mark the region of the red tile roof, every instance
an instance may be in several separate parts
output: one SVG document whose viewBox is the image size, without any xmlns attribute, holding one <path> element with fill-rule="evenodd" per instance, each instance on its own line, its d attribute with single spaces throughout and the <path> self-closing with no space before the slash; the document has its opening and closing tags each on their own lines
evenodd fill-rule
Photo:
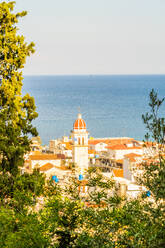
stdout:
<svg viewBox="0 0 165 248">
<path fill-rule="evenodd" d="M 118 145 L 107 146 L 107 149 L 112 150 L 129 150 L 138 149 L 142 149 L 141 146 L 135 146 L 129 147 L 125 144 L 116 144 Z"/>
<path fill-rule="evenodd" d="M 131 162 L 136 162 L 136 159 L 134 158 L 139 157 L 143 156 L 138 154 L 132 153 L 128 153 L 130 154 L 126 154 L 124 157 L 128 158 Z"/>
<path fill-rule="evenodd" d="M 71 170 L 66 166 L 58 166 L 60 167 L 56 166 L 55 166 L 50 163 L 46 163 L 46 164 L 40 167 L 39 169 L 42 173 L 43 172 L 47 171 L 53 168 L 55 168 L 61 170 Z"/>
<path fill-rule="evenodd" d="M 72 146 L 73 146 L 72 142 L 63 142 L 61 143 L 65 145 L 65 149 L 68 150 L 72 150 Z"/>
<path fill-rule="evenodd" d="M 108 145 L 109 146 L 119 145 L 123 144 L 127 144 L 131 142 L 139 143 L 132 138 L 110 138 L 108 139 L 92 139 L 88 141 L 89 145 L 95 145 L 99 143 L 104 143 Z"/>
<path fill-rule="evenodd" d="M 96 145 L 100 143 L 103 143 L 108 144 L 109 143 L 108 140 L 98 139 L 100 140 L 96 139 L 98 140 L 92 139 L 94 140 L 88 140 L 88 144 L 91 145 Z"/>
<path fill-rule="evenodd" d="M 97 151 L 93 150 L 88 149 L 88 154 L 96 154 L 96 152 Z"/>
<path fill-rule="evenodd" d="M 48 163 L 44 165 L 39 168 L 40 171 L 44 172 L 53 168 L 54 166 L 50 163 Z"/>
<path fill-rule="evenodd" d="M 37 155 L 31 155 L 29 156 L 30 160 L 54 160 L 61 159 L 65 159 L 65 155 L 61 154 L 39 154 Z"/>
<path fill-rule="evenodd" d="M 113 173 L 115 177 L 123 177 L 123 169 L 113 169 Z"/>
<path fill-rule="evenodd" d="M 123 164 L 123 159 L 119 159 L 114 161 L 117 163 L 122 164 Z"/>
</svg>

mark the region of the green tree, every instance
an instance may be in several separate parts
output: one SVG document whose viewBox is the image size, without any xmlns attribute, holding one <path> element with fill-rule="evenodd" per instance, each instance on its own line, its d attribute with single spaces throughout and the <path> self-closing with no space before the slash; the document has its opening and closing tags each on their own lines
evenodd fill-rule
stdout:
<svg viewBox="0 0 165 248">
<path fill-rule="evenodd" d="M 160 116 L 159 110 L 162 105 L 164 101 L 164 97 L 163 99 L 159 99 L 156 92 L 153 89 L 150 94 L 150 100 L 149 105 L 151 109 L 150 113 L 146 113 L 146 114 L 142 116 L 143 119 L 149 132 L 147 134 L 147 140 L 150 136 L 156 144 L 153 144 L 158 151 L 158 158 L 157 156 L 151 164 L 150 162 L 150 166 L 146 166 L 146 164 L 145 163 L 143 167 L 144 171 L 144 175 L 142 179 L 142 183 L 150 190 L 156 202 L 159 201 L 165 201 L 165 118 Z"/>
<path fill-rule="evenodd" d="M 27 94 L 23 98 L 21 93 L 22 87 L 22 69 L 26 61 L 26 57 L 34 52 L 34 43 L 27 44 L 24 37 L 17 34 L 18 29 L 17 27 L 18 19 L 26 15 L 26 11 L 19 13 L 13 14 L 14 2 L 2 2 L 0 5 L 0 79 L 0 148 L 0 171 L 7 172 L 13 175 L 18 174 L 20 168 L 23 164 L 23 156 L 29 149 L 30 140 L 29 139 L 29 134 L 37 136 L 37 131 L 32 125 L 31 121 L 37 117 L 35 109 L 34 99 Z"/>
<path fill-rule="evenodd" d="M 87 247 L 91 248 L 94 247 L 113 247 L 114 240 L 121 225 L 119 221 L 121 214 L 121 208 L 120 206 L 122 199 L 115 194 L 114 182 L 104 177 L 98 169 L 94 168 L 89 170 L 88 175 L 88 180 L 83 181 L 79 181 L 73 171 L 73 176 L 65 187 L 61 187 L 52 181 L 47 184 L 46 197 L 46 204 L 41 213 L 41 218 L 46 228 L 48 234 L 53 243 L 54 247 L 78 247 L 76 248 Z M 83 185 L 87 183 L 88 190 L 85 195 L 79 193 L 79 186 Z"/>
<path fill-rule="evenodd" d="M 122 247 L 153 248 L 161 248 L 165 247 L 165 156 L 165 121 L 164 117 L 161 117 L 160 110 L 165 99 L 159 99 L 157 94 L 153 89 L 150 93 L 150 98 L 149 102 L 150 112 L 149 112 L 142 116 L 143 121 L 147 128 L 148 132 L 146 136 L 146 144 L 150 139 L 153 145 L 151 149 L 156 150 L 157 152 L 157 156 L 152 156 L 148 157 L 147 161 L 142 163 L 143 173 L 138 180 L 141 185 L 145 186 L 149 194 L 148 193 L 148 197 L 145 191 L 138 200 L 126 201 L 124 205 L 122 210 L 124 214 L 122 219 L 120 221 L 125 228 L 124 232 L 119 234 L 117 243 Z"/>
<path fill-rule="evenodd" d="M 142 116 L 144 122 L 148 131 L 147 138 L 151 137 L 155 144 L 153 144 L 153 149 L 156 147 L 158 154 L 158 156 L 152 158 L 152 160 L 149 165 L 146 163 L 143 164 L 143 168 L 144 172 L 143 176 L 140 181 L 142 185 L 146 186 L 146 188 L 150 191 L 153 202 L 152 201 L 147 204 L 147 209 L 150 217 L 150 221 L 148 223 L 149 228 L 150 232 L 149 238 L 149 242 L 150 247 L 164 247 L 165 243 L 165 118 L 161 116 L 160 109 L 163 105 L 165 98 L 159 99 L 157 93 L 153 89 L 150 93 L 150 102 L 149 100 L 150 113 L 146 113 L 146 114 Z"/>
<path fill-rule="evenodd" d="M 0 247 L 3 248 L 14 248 L 12 247 L 19 248 L 42 248 L 51 247 L 50 245 L 50 241 L 44 233 L 45 229 L 43 224 L 41 222 L 37 213 L 31 212 L 27 213 L 26 215 L 21 213 L 15 213 L 10 209 L 6 207 L 6 208 L 1 207 L 0 210 Z"/>
<path fill-rule="evenodd" d="M 38 171 L 34 171 L 31 175 L 28 174 L 20 175 L 20 169 L 23 165 L 24 161 L 24 154 L 30 150 L 30 140 L 29 135 L 36 136 L 37 134 L 36 128 L 32 127 L 32 120 L 37 117 L 36 109 L 33 98 L 28 95 L 22 96 L 22 70 L 26 61 L 26 57 L 34 52 L 34 43 L 27 44 L 24 37 L 17 34 L 18 29 L 17 25 L 19 18 L 25 16 L 27 12 L 15 13 L 13 11 L 15 2 L 1 2 L 0 5 L 0 206 L 12 209 L 14 215 L 20 213 L 26 216 L 27 211 L 31 205 L 34 205 L 34 201 L 36 201 L 36 197 L 42 194 L 45 181 L 44 177 Z"/>
</svg>

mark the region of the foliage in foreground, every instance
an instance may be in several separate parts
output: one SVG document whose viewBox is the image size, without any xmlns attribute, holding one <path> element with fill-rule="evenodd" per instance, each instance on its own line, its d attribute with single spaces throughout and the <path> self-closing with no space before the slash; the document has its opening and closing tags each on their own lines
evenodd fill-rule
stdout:
<svg viewBox="0 0 165 248">
<path fill-rule="evenodd" d="M 8 3 L 4 2 L 0 4 L 0 73 L 1 77 L 0 86 L 0 200 L 0 248 L 62 248 L 66 247 L 89 248 L 133 248 L 164 247 L 165 243 L 164 233 L 165 227 L 164 219 L 165 209 L 164 205 L 165 185 L 165 165 L 162 153 L 162 149 L 164 145 L 164 135 L 165 127 L 163 118 L 158 118 L 157 112 L 164 101 L 158 99 L 156 94 L 153 90 L 150 95 L 150 101 L 151 113 L 143 116 L 144 121 L 155 141 L 161 144 L 160 151 L 160 155 L 157 161 L 157 166 L 151 163 L 149 166 L 144 166 L 144 176 L 140 182 L 150 190 L 153 201 L 149 201 L 145 196 L 141 196 L 137 199 L 129 201 L 116 195 L 114 182 L 103 177 L 101 173 L 95 169 L 88 172 L 88 192 L 86 196 L 81 196 L 78 191 L 79 181 L 75 178 L 74 173 L 72 179 L 65 188 L 59 186 L 51 180 L 46 182 L 44 176 L 35 170 L 32 174 L 26 174 L 21 175 L 19 169 L 23 163 L 23 156 L 29 149 L 30 142 L 28 138 L 28 134 L 36 135 L 37 134 L 31 123 L 37 115 L 35 111 L 34 100 L 28 95 L 22 97 L 21 93 L 22 83 L 22 74 L 20 70 L 23 66 L 27 57 L 33 52 L 33 43 L 27 45 L 22 36 L 17 35 L 17 26 L 18 18 L 24 16 L 26 12 L 15 14 L 12 13 L 14 6 L 13 2 Z"/>
<path fill-rule="evenodd" d="M 21 94 L 22 86 L 22 72 L 21 70 L 24 66 L 27 56 L 34 52 L 34 43 L 27 44 L 23 36 L 17 34 L 17 24 L 19 19 L 27 14 L 24 12 L 13 14 L 14 2 L 2 2 L 0 5 L 0 172 L 8 172 L 15 176 L 19 171 L 19 167 L 23 166 L 23 156 L 29 149 L 30 139 L 29 141 L 28 134 L 37 135 L 37 131 L 32 125 L 31 121 L 37 117 L 35 109 L 34 99 L 27 94 L 23 98 Z"/>
<path fill-rule="evenodd" d="M 112 180 L 105 179 L 100 172 L 95 170 L 89 172 L 88 185 L 88 193 L 84 196 L 80 195 L 77 186 L 79 183 L 74 177 L 65 188 L 61 188 L 59 184 L 55 183 L 51 180 L 41 187 L 35 202 L 31 201 L 25 203 L 23 208 L 19 208 L 14 205 L 8 204 L 1 208 L 0 213 L 0 233 L 1 241 L 0 246 L 5 248 L 10 247 L 56 247 L 60 248 L 69 247 L 87 247 L 91 248 L 110 247 L 146 247 L 164 247 L 164 220 L 163 215 L 164 208 L 163 204 L 157 204 L 150 202 L 143 196 L 131 201 L 118 197 L 115 193 L 115 189 Z M 22 203 L 22 193 L 17 198 L 17 203 Z M 39 204 L 41 196 L 45 201 Z M 32 192 L 29 188 L 28 191 Z M 42 176 L 40 173 L 38 176 Z"/>
</svg>

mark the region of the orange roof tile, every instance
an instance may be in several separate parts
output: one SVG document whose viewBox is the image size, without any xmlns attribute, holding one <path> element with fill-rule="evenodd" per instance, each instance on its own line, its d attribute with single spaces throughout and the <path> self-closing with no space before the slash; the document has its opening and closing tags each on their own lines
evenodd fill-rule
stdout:
<svg viewBox="0 0 165 248">
<path fill-rule="evenodd" d="M 32 151 L 32 155 L 40 155 L 42 153 L 39 151 Z"/>
<path fill-rule="evenodd" d="M 68 150 L 72 150 L 72 146 L 69 142 L 67 145 L 66 143 L 66 149 Z"/>
<path fill-rule="evenodd" d="M 107 145 L 107 149 L 114 150 L 129 150 L 138 149 L 142 149 L 141 146 L 135 146 L 129 147 L 125 145 L 127 144 L 116 144 L 118 145 L 108 146 Z"/>
<path fill-rule="evenodd" d="M 130 153 L 123 156 L 130 158 L 135 157 L 141 157 L 143 156 L 138 154 L 132 153 Z"/>
<path fill-rule="evenodd" d="M 57 155 L 55 154 L 42 154 L 38 155 L 31 155 L 29 156 L 30 160 L 54 160 L 59 159 Z"/>
<path fill-rule="evenodd" d="M 123 164 L 123 159 L 119 159 L 114 161 L 117 163 Z"/>
<path fill-rule="evenodd" d="M 132 162 L 136 162 L 136 159 L 134 158 L 138 157 L 142 157 L 143 156 L 138 154 L 132 153 L 130 153 L 123 156 L 127 158 Z"/>
<path fill-rule="evenodd" d="M 62 142 L 62 144 L 64 144 L 66 149 L 68 150 L 72 150 L 72 144 L 73 146 L 72 142 Z"/>
<path fill-rule="evenodd" d="M 57 167 L 59 166 L 55 166 L 50 163 L 46 163 L 46 164 L 40 167 L 39 170 L 43 172 L 47 171 L 53 168 L 56 168 L 60 170 L 71 170 L 66 166 L 61 166 Z"/>
<path fill-rule="evenodd" d="M 89 148 L 88 153 L 89 154 L 96 154 L 96 151 L 94 150 L 90 150 Z"/>
<path fill-rule="evenodd" d="M 60 167 L 56 166 L 54 167 L 61 170 L 70 170 L 67 166 L 63 166 L 61 165 Z"/>
<path fill-rule="evenodd" d="M 51 163 L 46 163 L 46 164 L 40 167 L 39 170 L 43 172 L 51 169 L 54 167 Z"/>
<path fill-rule="evenodd" d="M 89 145 L 95 145 L 99 143 L 104 143 L 108 145 L 109 146 L 118 145 L 127 144 L 131 142 L 139 143 L 137 141 L 132 138 L 111 138 L 109 139 L 93 139 L 88 141 Z"/>
<path fill-rule="evenodd" d="M 113 169 L 113 173 L 115 177 L 123 177 L 123 169 Z"/>
<path fill-rule="evenodd" d="M 101 140 L 96 139 L 98 140 L 88 140 L 88 144 L 91 145 L 96 145 L 100 143 L 105 143 L 106 144 L 109 142 L 106 140 L 99 139 Z"/>
</svg>

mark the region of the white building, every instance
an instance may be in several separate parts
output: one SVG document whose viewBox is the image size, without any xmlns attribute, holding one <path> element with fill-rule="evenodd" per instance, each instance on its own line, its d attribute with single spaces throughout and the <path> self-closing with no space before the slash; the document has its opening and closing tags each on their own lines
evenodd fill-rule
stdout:
<svg viewBox="0 0 165 248">
<path fill-rule="evenodd" d="M 129 153 L 131 154 L 128 154 L 124 156 L 123 165 L 123 177 L 128 180 L 130 180 L 132 182 L 136 182 L 135 177 L 136 177 L 136 173 L 135 172 L 137 171 L 138 167 L 139 167 L 140 170 L 140 166 L 137 165 L 140 164 L 142 161 L 142 156 L 138 154 L 133 153 Z M 135 168 L 136 170 L 134 170 Z"/>
<path fill-rule="evenodd" d="M 92 139 L 94 140 L 89 140 L 89 150 L 95 150 L 97 152 L 102 152 L 107 151 L 107 143 L 105 139 L 105 141 L 100 139 Z"/>
<path fill-rule="evenodd" d="M 143 154 L 143 150 L 141 146 L 140 145 L 136 145 L 129 143 L 131 144 L 127 143 L 129 144 L 123 144 L 111 146 L 106 147 L 108 148 L 108 151 L 109 157 L 116 160 L 123 159 L 126 154 L 133 153 L 141 155 Z"/>
<path fill-rule="evenodd" d="M 73 161 L 78 169 L 78 172 L 83 175 L 88 168 L 88 133 L 86 129 L 86 124 L 84 120 L 82 118 L 81 114 L 78 114 L 78 117 L 76 121 L 74 122 L 73 129 L 72 134 L 71 132 L 73 145 L 72 151 L 73 155 Z"/>
<path fill-rule="evenodd" d="M 40 172 L 44 173 L 48 179 L 49 178 L 50 178 L 55 175 L 55 177 L 56 175 L 59 180 L 60 178 L 60 180 L 65 178 L 66 177 L 70 176 L 72 172 L 68 167 L 64 166 L 56 166 L 50 163 L 47 163 L 45 164 L 39 168 Z"/>
<path fill-rule="evenodd" d="M 35 155 L 30 155 L 29 158 L 29 169 L 32 170 L 35 168 L 39 168 L 44 165 L 48 163 L 50 163 L 54 166 L 56 166 L 60 167 L 63 159 L 64 160 L 65 160 L 65 156 L 61 154 L 57 155 L 51 154 L 39 154 Z"/>
</svg>

